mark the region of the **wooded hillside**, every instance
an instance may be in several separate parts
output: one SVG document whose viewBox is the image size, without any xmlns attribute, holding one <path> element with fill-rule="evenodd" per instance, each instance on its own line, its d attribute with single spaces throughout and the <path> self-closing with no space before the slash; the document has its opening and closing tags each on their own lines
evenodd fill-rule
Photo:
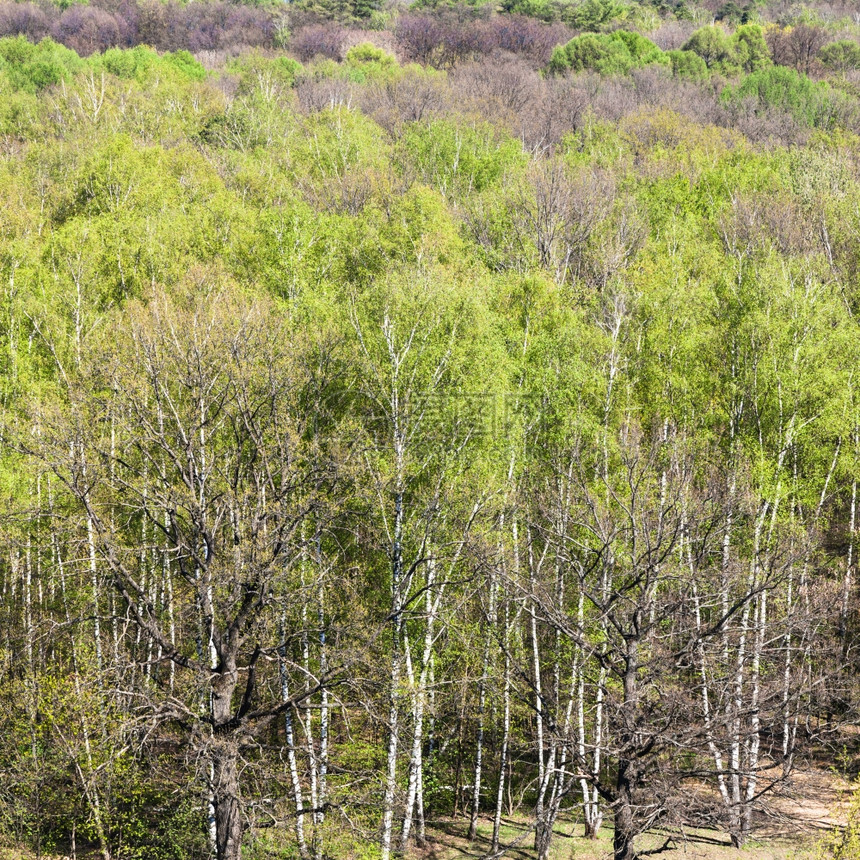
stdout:
<svg viewBox="0 0 860 860">
<path fill-rule="evenodd" d="M 692 829 L 720 832 L 739 848 L 758 836 L 808 767 L 857 777 L 860 404 L 860 26 L 850 3 L 815 6 L 518 2 L 505 7 L 288 7 L 98 1 L 88 6 L 0 3 L 0 434 L 0 843 L 44 855 L 114 858 L 387 858 L 420 851 L 442 821 L 475 841 L 480 823 L 490 835 L 475 856 L 504 856 L 506 820 L 523 824 L 520 848 L 548 860 L 557 822 L 574 822 L 578 840 L 610 831 L 614 860 L 632 860 Z M 821 852 L 845 860 L 856 857 L 857 823 Z"/>
</svg>

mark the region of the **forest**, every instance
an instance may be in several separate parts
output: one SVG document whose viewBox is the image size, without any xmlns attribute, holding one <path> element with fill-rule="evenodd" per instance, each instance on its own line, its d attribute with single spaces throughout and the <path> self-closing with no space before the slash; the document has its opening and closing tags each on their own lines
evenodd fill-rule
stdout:
<svg viewBox="0 0 860 860">
<path fill-rule="evenodd" d="M 860 520 L 860 11 L 853 0 L 505 0 L 501 1 L 297 0 L 293 3 L 156 0 L 0 2 L 0 857 L 118 860 L 381 860 L 423 858 L 856 860 L 860 857 Z"/>
</svg>

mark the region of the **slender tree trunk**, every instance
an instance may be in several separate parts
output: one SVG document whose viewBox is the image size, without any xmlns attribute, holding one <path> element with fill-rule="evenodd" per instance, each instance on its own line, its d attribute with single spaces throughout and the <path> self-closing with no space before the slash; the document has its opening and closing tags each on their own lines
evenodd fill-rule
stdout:
<svg viewBox="0 0 860 860">
<path fill-rule="evenodd" d="M 787 622 L 783 642 L 784 660 L 783 675 L 782 710 L 783 714 L 782 743 L 783 765 L 784 774 L 787 776 L 790 770 L 791 752 L 793 748 L 791 726 L 791 680 L 793 665 L 793 625 L 794 603 L 794 565 L 792 564 L 789 569 L 786 598 L 786 614 Z"/>
<path fill-rule="evenodd" d="M 491 853 L 498 852 L 500 839 L 500 829 L 504 799 L 505 779 L 505 769 L 507 761 L 510 738 L 511 718 L 511 685 L 510 630 L 510 609 L 509 602 L 505 601 L 504 608 L 505 617 L 503 635 L 504 663 L 502 734 L 499 769 L 491 847 Z"/>
<path fill-rule="evenodd" d="M 32 586 L 31 539 L 28 533 L 24 564 L 24 583 L 25 635 L 27 662 L 27 673 L 31 679 L 34 675 L 34 653 L 33 646 L 34 636 L 32 610 L 32 598 L 31 594 Z M 20 560 L 18 550 L 13 557 L 13 571 L 16 575 Z"/>
<path fill-rule="evenodd" d="M 854 578 L 856 521 L 857 501 L 857 480 L 852 481 L 848 550 L 840 604 L 840 620 L 839 629 L 843 659 L 843 663 L 847 664 L 847 659 L 849 646 L 848 627 L 851 594 Z"/>
<path fill-rule="evenodd" d="M 543 560 L 535 561 L 531 534 L 528 534 L 528 552 L 530 596 L 529 603 L 529 628 L 533 678 L 536 738 L 538 761 L 538 786 L 535 810 L 535 849 L 539 852 L 546 838 L 545 827 L 545 802 L 551 771 L 549 765 L 553 765 L 554 746 L 552 743 L 548 753 L 545 738 L 545 711 L 542 687 L 540 654 L 537 625 L 537 602 L 536 594 L 538 569 Z"/>
<path fill-rule="evenodd" d="M 715 737 L 710 699 L 708 678 L 704 644 L 701 634 L 702 628 L 701 608 L 698 592 L 694 582 L 693 591 L 696 627 L 699 638 L 697 644 L 698 672 L 701 680 L 702 711 L 705 736 L 709 751 L 714 761 L 718 787 L 722 799 L 727 808 L 731 807 L 731 802 L 726 781 L 724 763 L 722 753 L 716 742 Z"/>
<path fill-rule="evenodd" d="M 173 581 L 172 572 L 169 562 L 169 556 L 165 546 L 162 558 L 162 569 L 163 591 L 166 595 L 170 644 L 175 647 L 176 641 L 176 631 Z M 172 658 L 169 662 L 169 688 L 172 696 L 174 691 L 176 664 Z M 164 512 L 164 528 L 166 534 L 169 526 L 169 514 Z"/>
<path fill-rule="evenodd" d="M 595 695 L 594 740 L 594 747 L 591 764 L 591 775 L 590 798 L 587 784 L 583 785 L 585 812 L 585 836 L 594 839 L 598 837 L 603 821 L 603 813 L 600 803 L 600 797 L 597 786 L 601 771 L 604 733 L 604 707 L 606 690 L 607 672 L 605 665 L 601 662 L 599 670 Z M 608 600 L 611 558 L 604 567 L 601 585 L 601 598 L 604 603 Z M 585 739 L 584 710 L 584 677 L 581 681 L 579 697 L 581 737 Z M 584 621 L 582 595 L 580 595 L 580 603 L 578 609 L 579 629 L 584 633 Z M 601 628 L 606 623 L 601 618 Z M 585 763 L 583 739 L 583 764 Z M 603 635 L 607 634 L 604 628 Z"/>
<path fill-rule="evenodd" d="M 392 649 L 392 656 L 390 674 L 389 711 L 389 733 L 387 750 L 386 779 L 383 805 L 382 858 L 386 860 L 390 857 L 392 837 L 392 829 L 394 813 L 394 802 L 396 786 L 397 752 L 399 736 L 399 695 L 397 691 L 400 681 L 400 658 L 396 644 Z"/>
<path fill-rule="evenodd" d="M 413 730 L 409 766 L 406 802 L 400 839 L 401 849 L 405 849 L 407 845 L 411 834 L 418 794 L 422 767 L 423 739 L 423 716 L 424 709 L 423 694 L 420 688 L 421 684 L 419 677 L 416 677 L 409 644 L 407 639 L 404 643 L 404 654 L 408 680 L 412 696 L 412 718 Z"/>
<path fill-rule="evenodd" d="M 469 841 L 474 841 L 477 835 L 477 826 L 480 807 L 480 796 L 482 784 L 483 750 L 485 727 L 487 682 L 489 678 L 490 642 L 495 621 L 496 609 L 496 579 L 495 568 L 492 568 L 489 586 L 489 605 L 483 646 L 482 663 L 482 673 L 479 683 L 478 700 L 478 724 L 476 741 L 475 764 L 471 809 L 470 824 L 468 834 Z"/>
<path fill-rule="evenodd" d="M 737 650 L 730 708 L 730 772 L 731 776 L 730 837 L 733 845 L 738 848 L 742 847 L 746 838 L 745 825 L 747 817 L 745 813 L 745 794 L 744 775 L 741 768 L 743 705 L 743 691 L 747 678 L 747 647 L 750 634 L 750 620 L 752 601 L 748 600 L 741 615 L 740 632 Z M 769 508 L 769 503 L 764 502 L 756 518 L 753 542 L 753 560 L 747 584 L 747 594 L 755 595 L 759 580 L 759 554 L 761 547 L 761 534 L 765 517 Z M 745 775 L 750 775 L 748 766 Z"/>
<path fill-rule="evenodd" d="M 576 690 L 576 721 L 577 751 L 581 769 L 584 773 L 587 766 L 585 703 L 584 657 L 581 645 L 576 647 L 572 682 Z M 580 787 L 582 794 L 584 825 L 584 838 L 596 839 L 602 820 L 599 804 L 599 798 L 596 794 L 592 797 L 592 783 L 583 776 L 580 780 Z M 597 701 L 598 711 L 595 716 L 595 746 L 592 756 L 591 772 L 595 782 L 599 774 L 602 719 L 602 682 L 597 693 Z M 584 637 L 584 595 L 580 589 L 577 604 L 577 631 L 580 637 Z M 595 762 L 598 772 L 595 774 Z"/>
<path fill-rule="evenodd" d="M 613 806 L 614 816 L 613 860 L 637 860 L 633 842 L 637 832 L 633 792 L 638 780 L 637 763 L 631 753 L 635 748 L 636 721 L 639 701 L 637 674 L 638 670 L 638 642 L 632 635 L 627 642 L 623 680 L 623 699 L 620 716 L 620 745 Z"/>
<path fill-rule="evenodd" d="M 299 710 L 299 718 L 304 731 L 308 760 L 308 771 L 310 779 L 309 793 L 312 812 L 311 819 L 314 824 L 314 833 L 318 819 L 319 797 L 319 763 L 315 745 L 313 717 L 311 708 L 304 707 L 304 717 Z M 311 679 L 310 646 L 308 628 L 308 604 L 304 600 L 302 607 L 302 633 L 301 637 L 302 653 L 302 663 L 304 671 L 306 690 L 310 689 Z M 303 568 L 307 559 L 303 550 Z M 302 576 L 303 591 L 306 582 Z M 311 699 L 307 699 L 304 704 L 309 705 Z M 314 843 L 316 838 L 314 834 Z"/>
<path fill-rule="evenodd" d="M 416 678 L 407 641 L 405 649 L 407 670 L 412 691 L 413 735 L 406 803 L 401 839 L 401 848 L 406 848 L 412 828 L 414 815 L 417 807 L 419 822 L 417 838 L 419 843 L 424 842 L 423 813 L 423 767 L 424 723 L 428 676 L 432 662 L 435 637 L 435 622 L 445 585 L 434 595 L 436 575 L 436 563 L 431 553 L 427 567 L 428 572 L 425 586 L 424 607 L 426 619 L 420 671 Z"/>
<path fill-rule="evenodd" d="M 87 538 L 89 553 L 89 560 L 94 609 L 93 630 L 97 668 L 100 678 L 102 674 L 103 664 L 100 622 L 99 587 L 93 524 L 92 517 L 87 516 Z"/>
<path fill-rule="evenodd" d="M 758 597 L 755 616 L 755 630 L 752 665 L 750 675 L 751 681 L 750 726 L 747 759 L 747 782 L 744 800 L 744 813 L 742 827 L 744 842 L 752 831 L 752 812 L 758 781 L 760 742 L 760 728 L 761 666 L 767 620 L 767 590 L 763 588 Z"/>
<path fill-rule="evenodd" d="M 427 754 L 426 759 L 428 766 L 432 766 L 435 747 L 435 652 L 431 648 L 428 666 L 427 717 Z M 423 775 L 422 767 L 421 784 L 418 796 L 418 833 L 417 840 L 419 844 L 424 844 L 426 840 L 425 809 Z"/>
<path fill-rule="evenodd" d="M 322 860 L 323 852 L 323 841 L 322 826 L 325 820 L 325 811 L 327 800 L 327 786 L 329 743 L 329 705 L 328 688 L 322 687 L 320 699 L 320 738 L 318 796 L 318 808 L 314 833 L 314 851 L 316 860 Z M 318 612 L 320 656 L 320 677 L 325 677 L 328 670 L 328 660 L 325 625 L 324 585 L 321 579 L 318 591 Z M 318 576 L 322 576 L 321 556 L 318 538 L 317 547 Z"/>
<path fill-rule="evenodd" d="M 554 827 L 566 789 L 566 757 L 571 736 L 571 716 L 576 689 L 571 685 L 566 706 L 562 710 L 561 693 L 561 662 L 562 646 L 561 631 L 556 627 L 554 636 L 555 640 L 553 663 L 553 679 L 552 692 L 554 707 L 553 723 L 555 728 L 552 738 L 549 759 L 545 781 L 547 785 L 552 784 L 552 789 L 549 801 L 545 809 L 543 819 L 539 821 L 536 830 L 536 849 L 538 853 L 538 860 L 547 860 L 551 847 Z M 554 597 L 555 605 L 560 607 L 564 605 L 565 586 L 563 565 L 557 558 L 555 568 L 555 586 Z M 560 517 L 557 530 L 563 545 L 566 537 L 563 517 Z M 557 736 L 561 730 L 561 737 Z"/>
<path fill-rule="evenodd" d="M 384 792 L 381 849 L 382 860 L 388 860 L 391 852 L 394 806 L 397 778 L 397 763 L 399 736 L 399 692 L 401 669 L 401 652 L 400 644 L 402 625 L 401 586 L 402 564 L 403 493 L 398 485 L 395 497 L 395 510 L 392 555 L 392 602 L 391 606 L 392 628 L 392 639 L 389 681 L 389 730 L 386 759 L 386 779 Z M 402 463 L 402 453 L 398 446 L 398 464 Z"/>
<path fill-rule="evenodd" d="M 285 735 L 287 750 L 287 760 L 293 792 L 294 802 L 296 810 L 296 822 L 295 829 L 298 848 L 301 858 L 309 857 L 304 830 L 304 798 L 298 771 L 295 734 L 293 727 L 293 715 L 289 709 L 284 713 Z M 289 701 L 289 687 L 286 663 L 285 630 L 285 623 L 282 616 L 280 636 L 281 642 L 279 649 L 279 666 L 281 689 L 281 697 L 283 702 Z"/>
</svg>

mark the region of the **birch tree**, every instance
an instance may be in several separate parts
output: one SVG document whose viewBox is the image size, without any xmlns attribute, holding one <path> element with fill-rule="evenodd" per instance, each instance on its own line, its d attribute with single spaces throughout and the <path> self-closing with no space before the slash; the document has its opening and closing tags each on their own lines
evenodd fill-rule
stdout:
<svg viewBox="0 0 860 860">
<path fill-rule="evenodd" d="M 481 370 L 482 331 L 469 317 L 480 312 L 480 305 L 467 309 L 449 284 L 437 284 L 428 273 L 416 272 L 412 280 L 381 283 L 368 295 L 352 299 L 350 313 L 361 376 L 356 382 L 359 405 L 366 409 L 363 421 L 371 432 L 366 458 L 370 494 L 367 505 L 380 533 L 388 574 L 389 649 L 387 689 L 387 737 L 381 831 L 382 858 L 390 857 L 398 799 L 398 766 L 404 731 L 404 688 L 410 689 L 413 735 L 401 843 L 408 841 L 421 775 L 420 747 L 423 730 L 424 686 L 432 657 L 434 626 L 445 590 L 441 577 L 452 573 L 485 491 L 467 490 L 466 501 L 458 500 L 460 525 L 451 521 L 452 492 L 465 472 L 477 464 L 467 459 L 476 439 L 486 432 L 482 410 L 484 377 L 469 378 L 470 371 Z M 424 635 L 417 667 L 411 637 L 413 602 L 425 603 Z M 469 384 L 476 386 L 472 398 L 467 394 Z"/>
</svg>

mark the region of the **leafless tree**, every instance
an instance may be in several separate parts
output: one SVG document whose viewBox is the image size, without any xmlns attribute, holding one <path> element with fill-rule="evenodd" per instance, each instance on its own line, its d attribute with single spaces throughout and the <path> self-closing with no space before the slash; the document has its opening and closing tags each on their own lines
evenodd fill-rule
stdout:
<svg viewBox="0 0 860 860">
<path fill-rule="evenodd" d="M 308 414 L 300 404 L 305 377 L 301 342 L 274 323 L 265 304 L 249 304 L 225 291 L 204 292 L 181 302 L 154 295 L 149 305 L 126 308 L 128 331 L 113 344 L 88 346 L 76 381 L 68 377 L 62 410 L 47 405 L 32 416 L 41 429 L 38 439 L 21 438 L 19 445 L 46 464 L 86 517 L 94 553 L 92 560 L 123 601 L 139 638 L 148 643 L 146 663 L 171 664 L 177 674 L 149 675 L 140 707 L 184 731 L 186 741 L 207 764 L 212 842 L 219 860 L 239 858 L 243 827 L 240 762 L 244 745 L 322 685 L 324 680 L 314 676 L 291 697 L 267 699 L 264 678 L 278 651 L 274 611 L 288 596 L 290 572 L 302 554 L 300 526 L 314 506 L 315 492 L 324 476 L 324 460 L 307 455 Z M 170 603 L 155 600 L 150 589 L 151 563 L 170 577 Z"/>
</svg>

